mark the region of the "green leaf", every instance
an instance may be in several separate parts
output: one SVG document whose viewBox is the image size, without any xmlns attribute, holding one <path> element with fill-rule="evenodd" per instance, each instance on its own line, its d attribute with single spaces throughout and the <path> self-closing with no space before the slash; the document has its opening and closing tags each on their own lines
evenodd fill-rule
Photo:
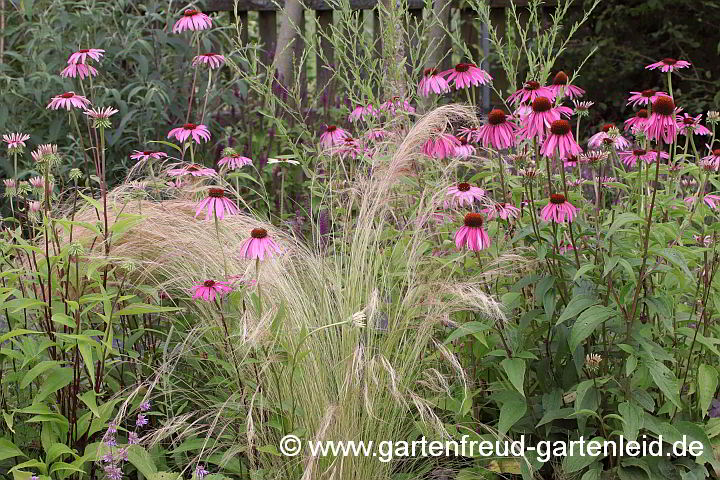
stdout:
<svg viewBox="0 0 720 480">
<path fill-rule="evenodd" d="M 154 313 L 177 311 L 181 308 L 173 307 L 166 307 L 155 305 L 140 303 L 135 303 L 129 305 L 126 307 L 115 312 L 115 315 L 123 316 L 128 315 L 136 315 Z"/>
<path fill-rule="evenodd" d="M 18 457 L 18 456 L 27 457 L 17 446 L 9 440 L 4 438 L 0 438 L 0 461 L 5 460 L 9 458 Z"/>
<path fill-rule="evenodd" d="M 715 395 L 715 392 L 718 386 L 718 374 L 717 369 L 706 364 L 700 364 L 698 372 L 697 388 L 698 394 L 698 406 L 702 415 L 707 411 L 711 402 Z"/>
<path fill-rule="evenodd" d="M 36 365 L 25 374 L 22 378 L 19 385 L 21 389 L 25 389 L 29 386 L 32 381 L 47 370 L 60 365 L 59 362 L 53 361 L 42 361 Z"/>
<path fill-rule="evenodd" d="M 615 234 L 620 228 L 627 224 L 631 222 L 644 222 L 645 220 L 636 214 L 631 212 L 626 212 L 616 216 L 614 221 L 610 228 L 607 232 L 606 238 L 608 238 Z"/>
<path fill-rule="evenodd" d="M 52 464 L 52 465 L 49 471 L 51 475 L 56 472 L 62 471 L 66 471 L 79 472 L 84 474 L 85 472 L 84 470 L 74 465 L 64 462 L 56 462 Z"/>
<path fill-rule="evenodd" d="M 282 456 L 275 445 L 270 444 L 258 448 L 258 451 L 280 457 L 281 456 Z"/>
<path fill-rule="evenodd" d="M 574 351 L 582 342 L 592 334 L 596 327 L 616 314 L 615 310 L 602 306 L 594 306 L 589 308 L 579 315 L 573 327 L 568 340 L 570 351 Z"/>
<path fill-rule="evenodd" d="M 513 386 L 524 396 L 524 389 L 523 389 L 526 366 L 525 361 L 519 358 L 506 358 L 501 363 L 501 364 Z"/>
<path fill-rule="evenodd" d="M 13 429 L 14 417 L 14 412 L 10 413 L 10 414 L 5 411 L 3 411 L 3 416 L 7 426 L 9 430 L 13 433 L 15 433 L 15 430 Z"/>
<path fill-rule="evenodd" d="M 655 383 L 663 393 L 679 410 L 683 409 L 682 403 L 679 394 L 679 383 L 674 373 L 662 363 L 654 360 L 645 362 L 649 372 Z"/>
<path fill-rule="evenodd" d="M 25 309 L 30 310 L 36 309 L 42 306 L 46 306 L 48 304 L 38 299 L 30 298 L 17 298 L 12 300 L 11 300 L 4 303 L 4 308 L 8 309 L 12 313 L 16 313 L 20 311 Z"/>
<path fill-rule="evenodd" d="M 621 416 L 622 416 L 624 437 L 630 441 L 635 441 L 641 428 L 643 428 L 643 421 L 644 415 L 642 409 L 637 405 L 628 402 L 624 402 L 618 405 L 618 410 Z"/>
<path fill-rule="evenodd" d="M 484 323 L 478 322 L 470 322 L 463 324 L 459 325 L 448 337 L 444 342 L 446 344 L 463 337 L 469 335 L 473 335 L 480 332 L 485 331 L 490 329 L 490 326 Z"/>
<path fill-rule="evenodd" d="M 59 367 L 55 367 L 57 368 L 50 372 L 44 384 L 42 385 L 33 399 L 33 403 L 37 404 L 41 402 L 50 395 L 54 393 L 58 390 L 68 385 L 73 380 L 73 369 L 69 367 L 65 368 Z"/>
<path fill-rule="evenodd" d="M 54 443 L 48 450 L 46 456 L 46 463 L 50 464 L 55 460 L 65 454 L 69 454 L 75 457 L 77 457 L 76 453 L 66 445 L 62 443 Z"/>
<path fill-rule="evenodd" d="M 137 468 L 138 471 L 146 477 L 148 477 L 157 472 L 157 468 L 154 463 L 151 455 L 142 447 L 138 445 L 130 445 L 128 448 L 128 461 Z"/>
<path fill-rule="evenodd" d="M 504 398 L 500 409 L 499 419 L 497 428 L 500 436 L 505 435 L 515 423 L 524 417 L 527 411 L 527 407 L 526 400 L 519 394 L 513 391 L 505 391 L 501 393 Z"/>
<path fill-rule="evenodd" d="M 77 397 L 79 399 L 85 404 L 95 417 L 101 417 L 101 415 L 96 402 L 96 393 L 92 390 L 88 390 L 82 394 Z"/>
<path fill-rule="evenodd" d="M 93 359 L 92 350 L 92 344 L 88 342 L 83 341 L 79 341 L 77 345 L 82 357 L 84 364 L 88 371 L 93 387 L 94 387 L 96 382 L 95 373 L 95 367 Z"/>
<path fill-rule="evenodd" d="M 576 295 L 570 300 L 557 321 L 556 326 L 567 320 L 576 316 L 591 306 L 595 305 L 599 302 L 595 297 L 588 295 Z"/>
<path fill-rule="evenodd" d="M 599 456 L 591 456 L 587 450 L 587 444 L 591 441 L 598 441 L 602 446 L 604 439 L 600 437 L 595 437 L 591 440 L 586 440 L 585 445 L 585 450 L 583 451 L 579 448 L 572 449 L 572 451 L 568 450 L 568 455 L 563 460 L 564 473 L 574 473 L 594 463 L 595 461 L 604 457 L 603 452 L 603 448 L 600 448 Z"/>
</svg>

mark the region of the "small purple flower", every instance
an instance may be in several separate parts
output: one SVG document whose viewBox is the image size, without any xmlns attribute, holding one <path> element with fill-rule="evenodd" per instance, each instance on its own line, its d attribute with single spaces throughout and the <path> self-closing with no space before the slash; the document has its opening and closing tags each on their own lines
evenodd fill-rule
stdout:
<svg viewBox="0 0 720 480">
<path fill-rule="evenodd" d="M 209 471 L 205 470 L 204 465 L 202 464 L 198 464 L 196 468 L 195 475 L 197 479 L 197 480 L 201 480 L 203 479 L 205 475 L 209 474 Z"/>
<path fill-rule="evenodd" d="M 38 476 L 33 474 L 32 476 L 31 474 L 30 480 L 39 480 L 39 477 Z"/>
<path fill-rule="evenodd" d="M 111 435 L 105 439 L 105 445 L 110 447 L 117 446 L 117 442 L 115 436 Z"/>
<path fill-rule="evenodd" d="M 130 432 L 128 436 L 128 444 L 131 445 L 139 444 L 139 438 L 137 433 L 135 432 Z"/>
<path fill-rule="evenodd" d="M 145 412 L 149 411 L 151 407 L 150 402 L 151 401 L 144 401 L 139 405 L 139 409 L 141 412 Z"/>
<path fill-rule="evenodd" d="M 108 428 L 107 433 L 109 434 L 113 434 L 117 433 L 117 425 L 115 422 L 111 422 L 108 424 Z"/>
<path fill-rule="evenodd" d="M 124 462 L 128 461 L 128 449 L 129 448 L 125 447 L 124 448 L 120 448 L 116 453 L 116 459 Z"/>
<path fill-rule="evenodd" d="M 110 465 L 107 466 L 103 468 L 106 474 L 110 480 L 121 480 L 123 475 L 122 474 L 122 470 L 118 467 Z"/>
<path fill-rule="evenodd" d="M 720 400 L 716 399 L 712 399 L 711 405 L 708 414 L 710 418 L 719 418 L 720 416 Z"/>
<path fill-rule="evenodd" d="M 105 463 L 112 463 L 114 462 L 114 458 L 111 452 L 108 452 L 102 456 L 102 461 Z"/>
<path fill-rule="evenodd" d="M 136 426 L 141 427 L 146 425 L 150 422 L 149 421 L 144 414 L 138 414 L 137 417 L 136 422 Z"/>
</svg>

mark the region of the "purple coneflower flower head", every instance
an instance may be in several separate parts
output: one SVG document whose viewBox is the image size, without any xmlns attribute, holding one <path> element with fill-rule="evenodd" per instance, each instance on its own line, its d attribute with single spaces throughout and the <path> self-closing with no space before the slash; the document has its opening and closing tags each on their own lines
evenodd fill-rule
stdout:
<svg viewBox="0 0 720 480">
<path fill-rule="evenodd" d="M 172 31 L 174 33 L 180 33 L 186 30 L 195 31 L 205 30 L 212 26 L 212 21 L 210 17 L 195 9 L 186 9 L 183 13 L 183 17 L 178 20 L 174 25 Z"/>
<path fill-rule="evenodd" d="M 269 235 L 266 229 L 260 228 L 255 228 L 251 230 L 250 237 L 243 242 L 240 247 L 240 252 L 243 258 L 251 260 L 264 260 L 266 257 L 271 259 L 274 255 L 282 253 L 281 249 Z"/>
<path fill-rule="evenodd" d="M 626 149 L 630 147 L 630 142 L 619 134 L 614 124 L 608 123 L 602 127 L 601 131 L 591 136 L 588 142 L 588 147 L 595 149 L 599 149 L 603 147 L 612 145 L 617 150 Z"/>
<path fill-rule="evenodd" d="M 74 78 L 78 77 L 81 80 L 88 77 L 93 77 L 97 76 L 98 72 L 95 68 L 90 65 L 79 63 L 70 63 L 60 72 L 60 76 L 64 78 Z"/>
<path fill-rule="evenodd" d="M 42 209 L 42 205 L 41 202 L 37 201 L 30 201 L 28 205 L 29 211 L 32 213 L 38 213 Z"/>
<path fill-rule="evenodd" d="M 618 155 L 625 165 L 630 168 L 635 167 L 638 161 L 641 160 L 648 164 L 650 164 L 657 160 L 657 158 L 668 159 L 670 155 L 666 152 L 661 152 L 656 150 L 634 149 L 635 150 L 619 151 Z"/>
<path fill-rule="evenodd" d="M 210 472 L 205 469 L 203 464 L 198 464 L 195 471 L 195 476 L 197 480 L 202 480 L 205 476 L 209 474 L 209 473 Z"/>
<path fill-rule="evenodd" d="M 439 74 L 449 82 L 454 81 L 455 88 L 458 90 L 473 86 L 484 85 L 492 81 L 492 77 L 484 70 L 471 63 L 459 63 L 453 68 L 442 72 Z"/>
<path fill-rule="evenodd" d="M 483 147 L 492 147 L 499 150 L 505 149 L 515 144 L 515 136 L 518 128 L 516 124 L 508 121 L 508 117 L 505 112 L 500 109 L 492 109 L 488 115 L 488 122 L 478 129 L 478 136 L 482 143 Z"/>
<path fill-rule="evenodd" d="M 491 244 L 490 238 L 483 228 L 484 220 L 483 216 L 479 213 L 471 213 L 464 215 L 464 224 L 455 234 L 454 238 L 457 250 L 466 247 L 472 251 L 480 251 L 489 248 Z"/>
<path fill-rule="evenodd" d="M 167 138 L 175 138 L 181 142 L 185 142 L 188 138 L 192 138 L 197 143 L 201 143 L 201 141 L 209 141 L 211 137 L 208 128 L 202 124 L 187 123 L 180 127 L 172 129 L 168 134 Z"/>
<path fill-rule="evenodd" d="M 470 127 L 461 127 L 458 131 L 457 139 L 465 139 L 469 142 L 476 143 L 480 142 L 481 140 L 480 130 L 474 126 Z"/>
<path fill-rule="evenodd" d="M 624 130 L 630 130 L 634 133 L 637 133 L 639 131 L 644 131 L 645 124 L 646 124 L 649 118 L 648 109 L 639 109 L 634 116 L 624 122 Z"/>
<path fill-rule="evenodd" d="M 31 152 L 31 156 L 37 163 L 43 162 L 56 160 L 58 155 L 58 150 L 57 145 L 53 144 L 40 144 L 35 151 Z"/>
<path fill-rule="evenodd" d="M 693 239 L 701 246 L 708 247 L 712 244 L 712 236 L 710 235 L 701 236 L 699 235 L 693 235 Z"/>
<path fill-rule="evenodd" d="M 720 148 L 715 149 L 711 149 L 708 145 L 706 145 L 710 150 L 710 154 L 701 159 L 708 164 L 712 170 L 716 171 L 720 170 Z"/>
<path fill-rule="evenodd" d="M 670 96 L 666 93 L 661 91 L 657 91 L 652 89 L 648 89 L 641 91 L 631 91 L 630 93 L 631 95 L 628 100 L 627 105 L 638 106 L 646 106 L 651 104 L 658 98 L 662 96 Z"/>
<path fill-rule="evenodd" d="M 449 208 L 466 206 L 471 207 L 476 200 L 481 201 L 485 195 L 485 191 L 479 187 L 473 186 L 468 183 L 464 182 L 448 187 L 446 195 L 447 198 L 445 202 L 445 208 Z"/>
<path fill-rule="evenodd" d="M 673 58 L 665 58 L 660 61 L 651 64 L 644 67 L 649 70 L 660 69 L 662 73 L 672 72 L 677 69 L 686 68 L 692 64 L 690 62 L 682 60 L 677 60 Z"/>
<path fill-rule="evenodd" d="M 718 208 L 720 205 L 720 196 L 712 194 L 708 194 L 703 197 L 703 202 L 711 208 L 714 209 Z M 684 199 L 684 201 L 689 208 L 695 201 L 697 197 L 691 196 Z"/>
<path fill-rule="evenodd" d="M 379 110 L 388 112 L 389 114 L 394 115 L 399 111 L 403 111 L 409 113 L 413 113 L 417 110 L 410 104 L 408 100 L 401 100 L 399 96 L 395 96 L 380 105 Z"/>
<path fill-rule="evenodd" d="M 573 99 L 574 108 L 574 112 L 576 115 L 581 117 L 589 115 L 589 110 L 595 103 L 591 101 L 583 101 L 579 102 Z"/>
<path fill-rule="evenodd" d="M 179 168 L 169 169 L 167 172 L 168 175 L 175 177 L 181 177 L 186 175 L 190 175 L 196 177 L 209 177 L 214 176 L 218 173 L 214 169 L 200 165 L 196 164 L 190 164 Z"/>
<path fill-rule="evenodd" d="M 45 181 L 44 177 L 38 176 L 34 177 L 31 177 L 28 181 L 32 187 L 36 188 L 37 189 L 43 189 L 45 186 Z"/>
<path fill-rule="evenodd" d="M 486 208 L 481 211 L 486 215 L 488 220 L 491 220 L 498 217 L 504 220 L 507 220 L 511 218 L 515 218 L 520 214 L 520 209 L 508 203 L 498 203 L 494 205 Z"/>
<path fill-rule="evenodd" d="M 446 93 L 450 91 L 450 86 L 446 79 L 440 74 L 436 68 L 426 68 L 423 73 L 423 77 L 418 84 L 418 94 L 422 97 L 428 97 L 431 92 L 438 94 Z"/>
<path fill-rule="evenodd" d="M 647 136 L 650 140 L 663 141 L 667 144 L 673 144 L 677 135 L 678 127 L 675 116 L 675 104 L 672 98 L 663 96 L 656 99 L 653 103 L 650 117 L 646 123 L 644 129 Z"/>
<path fill-rule="evenodd" d="M 702 113 L 694 117 L 686 113 L 677 116 L 677 121 L 680 135 L 685 135 L 689 133 L 700 135 L 710 135 L 711 131 L 706 127 L 700 124 L 702 117 Z"/>
<path fill-rule="evenodd" d="M 133 152 L 130 156 L 131 159 L 139 161 L 147 161 L 151 159 L 157 160 L 168 157 L 166 153 L 158 151 L 145 151 L 133 150 Z"/>
<path fill-rule="evenodd" d="M 455 149 L 455 155 L 459 158 L 468 158 L 476 153 L 476 148 L 468 142 L 465 137 L 459 139 L 460 143 Z"/>
<path fill-rule="evenodd" d="M 579 160 L 579 156 L 577 155 L 572 155 L 564 159 L 564 167 L 567 168 L 573 168 L 577 166 Z"/>
<path fill-rule="evenodd" d="M 206 280 L 203 282 L 199 282 L 191 287 L 192 299 L 201 299 L 208 302 L 213 302 L 217 298 L 219 298 L 227 294 L 232 291 L 232 287 L 228 282 L 222 281 Z"/>
<path fill-rule="evenodd" d="M 460 145 L 460 141 L 453 135 L 448 133 L 440 133 L 435 136 L 428 139 L 423 146 L 423 153 L 431 158 L 442 159 L 454 156 L 456 147 Z"/>
<path fill-rule="evenodd" d="M 343 143 L 337 146 L 332 149 L 333 153 L 337 154 L 343 158 L 350 158 L 354 159 L 363 154 L 365 151 L 356 139 L 348 136 L 343 139 Z"/>
<path fill-rule="evenodd" d="M 388 136 L 389 132 L 381 128 L 377 128 L 369 131 L 365 135 L 368 140 L 381 140 Z"/>
<path fill-rule="evenodd" d="M 566 221 L 572 222 L 577 213 L 577 209 L 569 202 L 563 194 L 559 194 L 551 194 L 549 202 L 541 211 L 541 217 L 543 220 L 548 222 L 553 221 L 557 223 L 562 223 Z"/>
<path fill-rule="evenodd" d="M 218 166 L 222 167 L 226 166 L 232 170 L 238 169 L 244 166 L 253 164 L 250 158 L 237 154 L 230 154 L 222 157 L 218 162 Z"/>
<path fill-rule="evenodd" d="M 105 51 L 104 49 L 98 49 L 92 48 L 90 49 L 81 49 L 71 54 L 67 62 L 69 64 L 85 64 L 88 58 L 93 60 L 98 61 L 102 58 Z"/>
<path fill-rule="evenodd" d="M 211 53 L 202 54 L 194 57 L 192 61 L 192 66 L 205 65 L 211 69 L 215 69 L 220 67 L 224 64 L 226 60 L 223 55 L 211 52 Z"/>
<path fill-rule="evenodd" d="M 143 413 L 137 415 L 136 422 L 136 426 L 141 427 L 146 425 L 150 422 L 149 421 Z"/>
<path fill-rule="evenodd" d="M 565 109 L 572 111 L 566 107 L 558 107 L 554 108 L 551 99 L 543 96 L 538 96 L 532 103 L 532 111 L 522 118 L 523 126 L 518 133 L 522 138 L 527 139 L 537 138 L 540 140 L 544 139 L 548 130 L 553 122 L 560 119 L 561 113 L 568 113 Z"/>
<path fill-rule="evenodd" d="M 543 86 L 538 81 L 529 81 L 524 84 L 522 88 L 518 90 L 508 97 L 508 101 L 513 104 L 522 103 L 532 103 L 537 97 L 544 97 L 551 100 L 555 100 L 555 94 L 549 87 Z"/>
<path fill-rule="evenodd" d="M 367 116 L 377 116 L 377 110 L 370 104 L 365 106 L 361 105 L 357 105 L 349 115 L 348 120 L 352 122 L 362 119 L 364 120 Z"/>
<path fill-rule="evenodd" d="M 345 138 L 351 136 L 348 132 L 341 128 L 334 125 L 327 125 L 325 130 L 320 136 L 319 143 L 321 147 L 328 148 L 334 147 L 342 144 Z"/>
<path fill-rule="evenodd" d="M 66 92 L 52 98 L 46 108 L 56 110 L 63 108 L 69 111 L 73 108 L 80 108 L 84 109 L 90 105 L 90 101 L 82 95 L 78 95 L 73 92 Z"/>
<path fill-rule="evenodd" d="M 585 95 L 585 90 L 573 85 L 569 84 L 569 79 L 567 75 L 564 71 L 559 71 L 555 76 L 553 80 L 552 85 L 548 87 L 556 97 L 561 95 L 570 99 L 579 98 Z"/>
<path fill-rule="evenodd" d="M 209 188 L 207 197 L 197 204 L 195 218 L 203 211 L 205 211 L 205 220 L 208 220 L 214 217 L 220 220 L 224 219 L 225 215 L 233 215 L 239 213 L 239 211 L 235 203 L 225 196 L 225 190 L 221 188 Z"/>
<path fill-rule="evenodd" d="M 3 135 L 3 140 L 7 145 L 8 150 L 12 153 L 18 152 L 22 151 L 22 148 L 26 146 L 25 142 L 30 139 L 30 135 L 26 134 L 18 133 L 12 133 Z"/>
<path fill-rule="evenodd" d="M 560 159 L 565 159 L 572 156 L 579 155 L 583 153 L 582 149 L 575 141 L 572 134 L 570 125 L 567 120 L 561 119 L 552 122 L 550 128 L 550 133 L 544 141 L 541 151 L 542 154 L 548 157 L 552 157 L 556 151 Z"/>
</svg>

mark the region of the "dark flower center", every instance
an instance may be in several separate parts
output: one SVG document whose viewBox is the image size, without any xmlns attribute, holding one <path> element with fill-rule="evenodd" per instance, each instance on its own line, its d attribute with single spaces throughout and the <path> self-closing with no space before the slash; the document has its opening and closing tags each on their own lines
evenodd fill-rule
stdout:
<svg viewBox="0 0 720 480">
<path fill-rule="evenodd" d="M 197 11 L 199 10 L 192 9 L 188 9 L 184 11 L 184 16 L 188 17 L 193 16 L 201 12 Z"/>
<path fill-rule="evenodd" d="M 550 202 L 556 205 L 561 205 L 565 203 L 566 199 L 564 195 L 562 194 L 551 194 L 550 197 Z"/>
<path fill-rule="evenodd" d="M 456 65 L 455 70 L 460 73 L 467 72 L 470 68 L 475 66 L 474 64 L 468 63 L 460 63 Z"/>
<path fill-rule="evenodd" d="M 525 83 L 524 88 L 527 90 L 536 90 L 540 88 L 540 83 L 536 81 L 529 81 Z"/>
<path fill-rule="evenodd" d="M 207 280 L 203 283 L 204 287 L 206 287 L 211 288 L 215 286 L 215 281 L 211 280 Z"/>
<path fill-rule="evenodd" d="M 638 150 L 633 150 L 633 155 L 637 157 L 639 157 L 644 155 L 648 152 L 646 150 L 642 149 L 636 149 Z"/>
<path fill-rule="evenodd" d="M 646 89 L 641 92 L 641 95 L 644 97 L 649 98 L 655 95 L 656 93 L 656 91 L 652 89 Z"/>
<path fill-rule="evenodd" d="M 576 163 L 578 161 L 578 157 L 576 155 L 572 155 L 565 161 L 568 163 Z"/>
<path fill-rule="evenodd" d="M 198 171 L 202 168 L 200 165 L 194 164 L 192 164 L 186 167 L 186 171 Z"/>
<path fill-rule="evenodd" d="M 505 123 L 506 119 L 506 114 L 500 109 L 494 109 L 488 113 L 488 121 L 490 125 L 499 125 Z"/>
<path fill-rule="evenodd" d="M 437 75 L 438 72 L 436 68 L 426 68 L 424 71 L 424 76 L 433 76 Z"/>
<path fill-rule="evenodd" d="M 533 111 L 537 113 L 541 113 L 549 111 L 552 107 L 552 104 L 548 98 L 540 96 L 542 97 L 538 97 L 533 101 L 532 106 Z"/>
<path fill-rule="evenodd" d="M 82 53 L 87 53 L 91 50 L 87 49 L 81 49 L 77 52 Z"/>
<path fill-rule="evenodd" d="M 683 123 L 686 125 L 693 125 L 694 123 L 694 119 L 689 117 L 687 117 L 683 119 Z"/>
<path fill-rule="evenodd" d="M 482 215 L 478 213 L 471 213 L 466 214 L 464 218 L 464 225 L 468 227 L 476 228 L 480 228 L 483 226 L 484 220 Z"/>
<path fill-rule="evenodd" d="M 653 112 L 660 114 L 660 115 L 669 116 L 674 114 L 675 106 L 673 99 L 670 97 L 665 96 L 661 96 L 653 102 Z"/>
<path fill-rule="evenodd" d="M 636 113 L 636 117 L 641 118 L 648 118 L 648 111 L 645 109 L 641 109 Z"/>
<path fill-rule="evenodd" d="M 567 135 L 570 131 L 570 125 L 568 121 L 562 119 L 560 120 L 552 121 L 550 129 L 552 134 L 557 135 Z"/>
<path fill-rule="evenodd" d="M 334 125 L 328 125 L 326 131 L 329 132 L 333 132 L 338 128 Z"/>
<path fill-rule="evenodd" d="M 607 133 L 609 130 L 615 127 L 615 125 L 611 123 L 607 123 L 609 124 L 605 124 L 602 128 L 603 132 Z"/>
<path fill-rule="evenodd" d="M 720 149 L 715 149 L 711 151 L 714 156 L 720 156 Z"/>
<path fill-rule="evenodd" d="M 672 58 L 664 58 L 661 62 L 667 65 L 675 65 L 677 62 L 677 60 Z"/>
<path fill-rule="evenodd" d="M 208 195 L 213 198 L 224 198 L 224 189 L 220 188 L 210 188 L 209 191 Z"/>
<path fill-rule="evenodd" d="M 569 80 L 569 79 L 567 75 L 564 71 L 559 71 L 555 76 L 553 80 L 553 85 L 567 85 Z"/>
<path fill-rule="evenodd" d="M 183 129 L 188 130 L 192 130 L 196 128 L 197 126 L 196 124 L 188 123 L 183 125 Z"/>
<path fill-rule="evenodd" d="M 611 144 L 614 141 L 609 137 L 607 137 L 603 139 L 603 143 L 607 145 Z"/>
<path fill-rule="evenodd" d="M 151 151 L 143 151 L 142 153 L 147 156 L 152 154 L 155 152 Z"/>
<path fill-rule="evenodd" d="M 61 96 L 61 98 L 71 98 L 75 96 L 75 94 L 71 92 L 66 92 L 68 93 L 63 93 Z"/>
<path fill-rule="evenodd" d="M 251 230 L 251 237 L 253 238 L 260 239 L 265 238 L 268 236 L 267 231 L 266 229 L 260 228 L 255 228 Z"/>
<path fill-rule="evenodd" d="M 470 190 L 471 186 L 469 183 L 462 182 L 464 183 L 458 183 L 457 189 L 462 192 L 466 192 Z"/>
<path fill-rule="evenodd" d="M 206 53 L 205 56 L 212 57 L 217 55 L 219 54 L 215 53 L 209 52 L 211 53 Z"/>
</svg>

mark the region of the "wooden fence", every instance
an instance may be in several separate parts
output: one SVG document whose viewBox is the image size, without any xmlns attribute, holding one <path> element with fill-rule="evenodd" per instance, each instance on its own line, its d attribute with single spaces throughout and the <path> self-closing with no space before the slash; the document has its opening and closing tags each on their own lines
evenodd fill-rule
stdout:
<svg viewBox="0 0 720 480">
<path fill-rule="evenodd" d="M 246 44 L 251 41 L 258 41 L 273 49 L 277 39 L 278 19 L 276 2 L 272 0 L 239 0 L 236 7 L 236 0 L 205 0 L 204 12 L 227 12 L 234 19 L 235 14 L 242 25 L 241 41 Z M 468 9 L 460 9 L 460 34 L 475 58 L 488 58 L 489 50 L 488 28 L 484 24 L 479 30 L 475 25 L 475 13 Z M 333 10 L 325 0 L 304 0 L 305 14 L 314 14 L 319 29 L 328 32 L 333 22 Z M 504 34 L 506 11 L 511 2 L 520 7 L 527 6 L 529 0 L 488 0 L 490 4 L 490 21 L 500 35 Z M 319 36 L 320 45 L 323 55 L 316 58 L 317 85 L 326 85 L 330 75 L 322 56 L 331 64 L 334 57 L 332 44 L 323 36 Z M 350 0 L 351 9 L 363 11 L 363 16 L 371 15 L 375 36 L 379 31 L 379 18 L 376 0 Z M 482 67 L 494 76 L 494 86 L 500 91 L 506 91 L 508 81 L 502 69 L 492 70 L 485 61 Z M 426 5 L 423 0 L 406 0 L 411 18 L 421 19 Z M 251 10 L 258 12 L 258 39 L 250 38 L 248 27 L 248 14 Z M 480 89 L 483 108 L 487 111 L 490 106 L 491 93 L 489 86 Z M 443 38 L 436 39 L 439 51 L 446 52 L 451 48 L 449 36 L 443 34 Z M 438 67 L 444 69 L 451 68 L 451 59 L 447 55 Z M 447 1 L 448 12 L 458 9 L 454 0 L 434 0 Z M 296 41 L 296 57 L 304 47 L 302 41 Z M 283 0 L 277 3 L 284 4 Z"/>
</svg>

